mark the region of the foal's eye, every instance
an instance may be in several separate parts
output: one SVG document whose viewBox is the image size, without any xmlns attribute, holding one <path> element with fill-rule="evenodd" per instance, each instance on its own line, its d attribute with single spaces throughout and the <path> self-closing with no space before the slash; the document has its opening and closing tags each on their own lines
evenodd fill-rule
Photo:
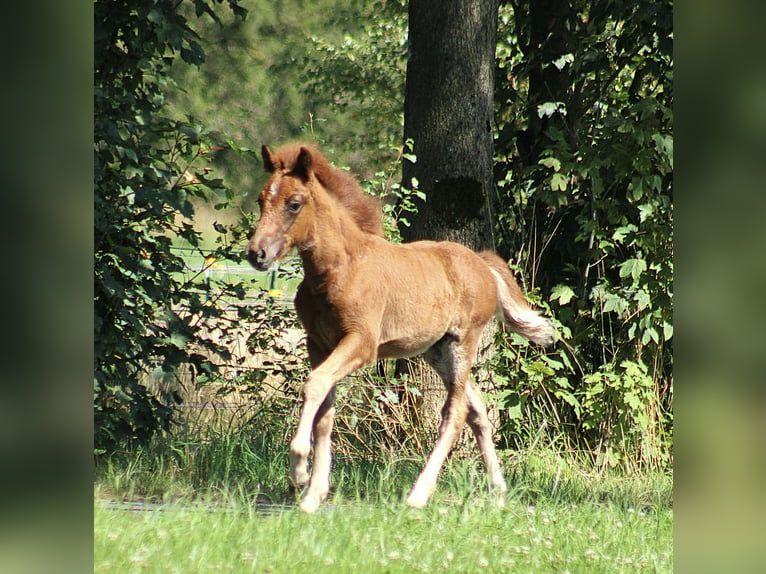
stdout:
<svg viewBox="0 0 766 574">
<path fill-rule="evenodd" d="M 293 201 L 288 202 L 287 207 L 288 211 L 293 214 L 297 214 L 300 210 L 302 206 L 302 202 L 295 200 L 291 200 Z"/>
</svg>

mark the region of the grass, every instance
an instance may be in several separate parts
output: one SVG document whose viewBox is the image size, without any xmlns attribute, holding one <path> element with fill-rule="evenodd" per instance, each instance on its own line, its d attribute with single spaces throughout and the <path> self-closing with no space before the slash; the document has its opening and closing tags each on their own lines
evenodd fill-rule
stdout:
<svg viewBox="0 0 766 574">
<path fill-rule="evenodd" d="M 510 488 L 504 509 L 496 507 L 488 496 L 481 466 L 476 458 L 452 459 L 445 467 L 432 502 L 422 512 L 407 508 L 402 501 L 422 461 L 381 456 L 377 461 L 350 460 L 338 455 L 333 473 L 334 496 L 316 515 L 306 516 L 286 503 L 286 448 L 279 437 L 264 435 L 257 441 L 233 433 L 197 443 L 161 443 L 101 462 L 97 465 L 94 546 L 94 572 L 423 572 L 442 571 L 467 572 L 672 572 L 672 518 L 671 477 L 660 474 L 629 476 L 589 473 L 567 462 L 567 455 L 541 450 L 503 456 Z M 113 501 L 150 500 L 159 503 L 137 511 L 116 508 Z"/>
<path fill-rule="evenodd" d="M 171 506 L 162 511 L 126 512 L 96 506 L 94 572 L 205 572 L 218 570 L 236 572 L 429 572 L 443 570 L 462 572 L 492 571 L 537 572 L 672 572 L 670 509 L 649 513 L 630 508 L 624 510 L 609 505 L 546 503 L 534 505 L 512 500 L 502 510 L 478 497 L 455 504 L 439 497 L 423 511 L 410 510 L 399 503 L 368 503 L 357 501 L 337 501 L 311 517 L 291 509 L 261 514 L 251 506 L 212 511 L 203 507 Z"/>
</svg>

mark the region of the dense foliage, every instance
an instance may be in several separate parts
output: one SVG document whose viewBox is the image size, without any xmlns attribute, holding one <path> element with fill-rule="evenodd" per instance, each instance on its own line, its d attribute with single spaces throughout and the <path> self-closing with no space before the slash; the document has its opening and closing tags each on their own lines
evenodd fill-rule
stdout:
<svg viewBox="0 0 766 574">
<path fill-rule="evenodd" d="M 208 179 L 205 163 L 212 147 L 203 128 L 191 122 L 170 120 L 165 111 L 165 93 L 172 85 L 168 69 L 176 54 L 189 64 L 200 65 L 205 56 L 186 18 L 177 11 L 175 1 L 146 0 L 138 2 L 97 1 L 94 5 L 95 31 L 94 217 L 95 269 L 94 377 L 95 441 L 97 449 L 113 447 L 120 439 L 147 438 L 159 429 L 169 427 L 172 399 L 147 389 L 147 377 L 172 375 L 185 365 L 204 372 L 214 368 L 203 354 L 205 350 L 227 356 L 228 350 L 200 337 L 200 325 L 218 312 L 206 304 L 198 284 L 184 278 L 185 262 L 170 247 L 179 240 L 196 247 L 200 233 L 192 227 L 193 198 L 223 191 L 220 180 Z M 196 15 L 217 18 L 209 2 L 195 0 Z M 245 14 L 235 0 L 228 0 L 234 13 Z"/>
<path fill-rule="evenodd" d="M 405 2 L 401 0 L 382 6 L 376 2 L 349 3 L 344 0 L 287 0 L 277 3 L 266 0 L 247 0 L 248 18 L 224 22 L 221 26 L 209 21 L 199 21 L 200 44 L 206 52 L 206 64 L 199 69 L 177 63 L 172 74 L 182 89 L 167 94 L 175 117 L 194 116 L 213 131 L 221 133 L 240 146 L 256 148 L 263 143 L 276 146 L 287 140 L 299 138 L 317 141 L 338 165 L 348 166 L 361 177 L 372 177 L 375 172 L 386 167 L 395 156 L 391 144 L 401 145 L 407 27 Z M 246 208 L 255 208 L 254 196 L 263 180 L 261 166 L 226 150 L 217 157 L 216 165 L 231 188 L 243 195 Z"/>
<path fill-rule="evenodd" d="M 556 351 L 522 368 L 527 374 L 510 397 L 515 402 L 535 401 L 542 410 L 553 395 L 565 409 L 556 409 L 556 419 L 575 423 L 601 450 L 606 464 L 618 464 L 628 457 L 652 464 L 668 463 L 672 414 L 673 146 L 672 1 L 629 2 L 615 1 L 557 3 L 541 25 L 563 30 L 559 37 L 535 31 L 540 19 L 529 2 L 502 8 L 498 50 L 496 170 L 499 198 L 501 247 L 551 302 L 552 311 L 562 326 L 564 341 Z"/>
</svg>

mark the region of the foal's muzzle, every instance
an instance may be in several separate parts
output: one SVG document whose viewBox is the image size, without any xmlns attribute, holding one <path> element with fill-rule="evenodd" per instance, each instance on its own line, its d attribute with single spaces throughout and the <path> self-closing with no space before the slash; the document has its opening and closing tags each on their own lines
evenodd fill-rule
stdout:
<svg viewBox="0 0 766 574">
<path fill-rule="evenodd" d="M 282 256 L 285 243 L 284 239 L 279 239 L 275 240 L 267 237 L 262 237 L 255 236 L 248 245 L 247 254 L 247 258 L 250 264 L 256 269 L 260 271 L 266 271 L 274 262 Z"/>
<path fill-rule="evenodd" d="M 258 270 L 263 271 L 268 268 L 270 263 L 266 262 L 266 253 L 264 249 L 258 249 L 256 250 L 248 249 L 247 258 L 251 265 Z"/>
</svg>

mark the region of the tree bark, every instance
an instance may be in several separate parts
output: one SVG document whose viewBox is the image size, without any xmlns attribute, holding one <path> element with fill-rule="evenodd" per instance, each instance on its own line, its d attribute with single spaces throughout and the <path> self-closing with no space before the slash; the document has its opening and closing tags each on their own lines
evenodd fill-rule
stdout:
<svg viewBox="0 0 766 574">
<path fill-rule="evenodd" d="M 409 4 L 409 57 L 406 76 L 404 132 L 405 140 L 412 139 L 416 163 L 406 162 L 403 168 L 403 185 L 409 189 L 415 177 L 426 196 L 426 202 L 418 202 L 418 213 L 409 218 L 411 226 L 400 228 L 404 240 L 429 239 L 450 239 L 476 249 L 493 248 L 493 116 L 494 62 L 498 7 L 498 0 L 411 0 Z"/>
</svg>

